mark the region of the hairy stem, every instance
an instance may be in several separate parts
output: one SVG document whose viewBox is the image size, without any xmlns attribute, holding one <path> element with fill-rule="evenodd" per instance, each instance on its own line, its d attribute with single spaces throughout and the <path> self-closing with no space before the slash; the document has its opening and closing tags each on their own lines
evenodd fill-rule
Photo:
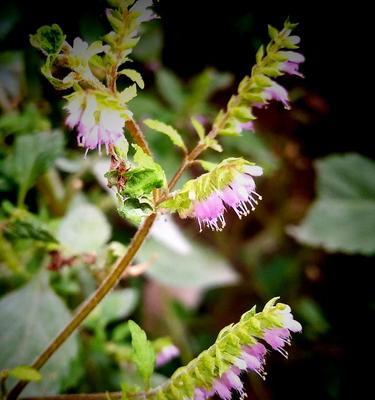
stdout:
<svg viewBox="0 0 375 400">
<path fill-rule="evenodd" d="M 146 238 L 156 218 L 156 214 L 151 214 L 140 227 L 133 238 L 126 253 L 116 262 L 112 270 L 97 289 L 82 305 L 77 311 L 72 319 L 37 358 L 31 366 L 33 368 L 39 370 L 48 360 L 61 346 L 79 326 L 82 322 L 110 290 L 114 288 Z M 8 400 L 15 400 L 29 382 L 20 380 L 12 389 L 8 396 Z"/>
<path fill-rule="evenodd" d="M 139 145 L 145 153 L 151 156 L 151 151 L 146 140 L 142 131 L 136 122 L 132 119 L 126 121 L 126 126 L 137 145 Z"/>
</svg>

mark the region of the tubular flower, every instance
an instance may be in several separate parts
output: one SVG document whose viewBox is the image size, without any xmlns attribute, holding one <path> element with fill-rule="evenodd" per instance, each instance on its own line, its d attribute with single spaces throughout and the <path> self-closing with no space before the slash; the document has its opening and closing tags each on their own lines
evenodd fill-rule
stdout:
<svg viewBox="0 0 375 400">
<path fill-rule="evenodd" d="M 123 135 L 123 130 L 126 120 L 131 117 L 131 112 L 123 107 L 114 99 L 108 99 L 101 94 L 93 92 L 76 92 L 66 97 L 68 102 L 65 108 L 68 113 L 66 120 L 66 125 L 72 129 L 76 127 L 78 132 L 77 137 L 78 145 L 86 148 L 86 155 L 89 150 L 97 148 L 101 153 L 101 146 L 104 145 L 108 155 L 109 146 L 115 144 Z"/>
<path fill-rule="evenodd" d="M 280 71 L 285 72 L 286 74 L 299 76 L 299 77 L 303 78 L 304 76 L 299 70 L 299 65 L 305 61 L 305 59 L 303 55 L 299 53 L 291 51 L 281 51 L 280 54 L 288 58 L 287 61 L 286 61 L 281 64 Z"/>
<path fill-rule="evenodd" d="M 273 82 L 272 85 L 266 88 L 263 93 L 264 99 L 268 101 L 273 100 L 278 101 L 282 103 L 286 109 L 290 109 L 289 103 L 289 99 L 287 90 L 282 86 L 275 82 Z"/>
<path fill-rule="evenodd" d="M 230 183 L 220 190 L 216 190 L 206 198 L 198 201 L 194 201 L 194 216 L 198 221 L 201 232 L 203 226 L 208 227 L 213 230 L 220 231 L 224 228 L 226 224 L 224 214 L 227 207 L 232 208 L 240 219 L 256 209 L 255 207 L 262 198 L 255 190 L 256 186 L 253 176 L 261 176 L 263 172 L 262 167 L 247 165 L 243 167 L 243 172 L 237 172 Z"/>
</svg>

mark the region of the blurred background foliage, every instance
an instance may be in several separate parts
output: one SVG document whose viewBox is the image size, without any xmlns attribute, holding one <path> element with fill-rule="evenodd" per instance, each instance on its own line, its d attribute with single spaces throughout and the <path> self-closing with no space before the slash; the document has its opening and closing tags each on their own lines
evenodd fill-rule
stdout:
<svg viewBox="0 0 375 400">
<path fill-rule="evenodd" d="M 273 355 L 269 363 L 266 383 L 251 375 L 246 383 L 249 396 L 255 399 L 328 399 L 349 398 L 354 394 L 353 373 L 358 348 L 354 342 L 354 323 L 369 327 L 374 314 L 372 257 L 375 251 L 375 163 L 371 159 L 371 143 L 364 130 L 358 129 L 343 81 L 353 61 L 342 64 L 343 52 L 355 35 L 343 42 L 337 41 L 345 21 L 319 5 L 270 4 L 258 5 L 237 1 L 226 4 L 192 1 L 183 3 L 162 0 L 155 6 L 162 19 L 145 24 L 142 39 L 134 53 L 135 65 L 142 72 L 147 88 L 130 103 L 137 120 L 156 118 L 177 127 L 192 146 L 195 139 L 190 119 L 193 115 L 209 126 L 217 111 L 224 106 L 242 76 L 250 71 L 256 49 L 266 38 L 266 23 L 280 26 L 287 15 L 301 24 L 302 50 L 307 60 L 303 68 L 306 80 L 287 78 L 282 82 L 290 91 L 292 111 L 286 111 L 276 104 L 257 112 L 256 133 L 244 132 L 241 138 L 224 138 L 224 156 L 241 155 L 264 167 L 265 173 L 258 186 L 264 201 L 250 217 L 240 221 L 232 214 L 223 233 L 199 232 L 195 222 L 162 217 L 135 261 L 147 270 L 145 275 L 124 279 L 86 321 L 83 326 L 42 369 L 43 381 L 29 385 L 28 394 L 70 393 L 118 390 L 121 384 L 140 381 L 130 357 L 130 334 L 125 320 L 136 319 L 152 339 L 166 337 L 180 348 L 181 357 L 159 369 L 153 377 L 154 385 L 211 344 L 222 326 L 237 320 L 244 311 L 277 295 L 291 305 L 305 332 L 295 339 L 289 361 Z M 135 227 L 117 215 L 115 203 L 103 177 L 109 161 L 92 151 L 86 160 L 75 144 L 75 135 L 64 127 L 63 101 L 40 75 L 41 58 L 28 42 L 28 36 L 42 24 L 59 23 L 72 40 L 77 34 L 90 42 L 105 32 L 104 1 L 76 2 L 69 0 L 50 9 L 41 2 L 3 1 L 0 7 L 0 295 L 0 369 L 30 362 L 68 320 L 73 310 L 93 291 L 117 256 L 123 253 Z M 181 159 L 167 139 L 142 126 L 156 156 L 170 178 Z M 192 177 L 202 172 L 197 165 L 189 173 Z M 206 155 L 210 162 L 218 159 L 214 153 Z M 356 97 L 355 86 L 350 98 Z"/>
</svg>

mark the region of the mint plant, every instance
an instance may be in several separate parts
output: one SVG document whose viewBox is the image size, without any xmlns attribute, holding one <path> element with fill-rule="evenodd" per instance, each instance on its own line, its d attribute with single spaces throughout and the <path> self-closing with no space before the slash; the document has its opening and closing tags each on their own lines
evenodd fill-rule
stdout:
<svg viewBox="0 0 375 400">
<path fill-rule="evenodd" d="M 297 51 L 300 38 L 292 34 L 297 25 L 287 20 L 281 30 L 269 26 L 270 44 L 260 47 L 256 54 L 256 62 L 248 76 L 244 77 L 225 108 L 218 113 L 210 129 L 197 117 L 192 115 L 191 124 L 196 133 L 196 144 L 190 149 L 179 130 L 163 121 L 148 118 L 142 122 L 148 128 L 167 137 L 181 156 L 181 164 L 169 182 L 162 165 L 157 162 L 147 139 L 133 115 L 131 102 L 146 85 L 139 71 L 129 67 L 133 50 L 140 38 L 140 25 L 155 18 L 151 0 L 111 0 L 106 15 L 112 30 L 99 40 L 89 44 L 78 37 L 71 42 L 58 25 L 43 26 L 30 36 L 30 43 L 42 52 L 46 59 L 41 71 L 55 89 L 64 91 L 66 126 L 77 133 L 77 145 L 83 148 L 85 159 L 94 151 L 109 159 L 109 168 L 105 175 L 108 187 L 115 192 L 119 214 L 136 225 L 138 229 L 126 250 L 119 255 L 96 290 L 79 308 L 73 317 L 30 367 L 32 372 L 39 370 L 92 312 L 105 297 L 130 270 L 130 264 L 146 239 L 158 215 L 175 214 L 182 218 L 195 218 L 200 231 L 206 228 L 219 232 L 226 227 L 226 214 L 233 211 L 240 219 L 251 214 L 262 199 L 256 188 L 256 181 L 263 173 L 263 168 L 250 161 L 237 157 L 226 158 L 216 164 L 204 158 L 208 151 L 222 152 L 221 138 L 228 135 L 234 141 L 245 130 L 254 130 L 254 109 L 266 107 L 272 101 L 280 102 L 286 109 L 290 108 L 289 92 L 275 80 L 285 74 L 302 77 L 299 67 L 305 58 Z M 245 313 L 237 324 L 227 326 L 219 334 L 216 343 L 177 371 L 165 382 L 153 388 L 151 380 L 155 365 L 161 365 L 179 354 L 177 347 L 168 341 L 162 345 L 150 342 L 145 333 L 135 322 L 129 321 L 128 326 L 132 340 L 132 350 L 124 356 L 135 365 L 143 381 L 143 385 L 124 385 L 120 394 L 122 398 L 175 399 L 208 399 L 215 395 L 229 400 L 233 391 L 245 396 L 241 375 L 242 371 L 252 371 L 264 379 L 267 349 L 275 350 L 287 357 L 285 345 L 290 343 L 292 333 L 301 331 L 302 327 L 293 317 L 289 306 L 272 299 L 261 312 L 256 313 L 255 308 Z M 27 191 L 34 180 L 33 170 L 27 175 L 17 170 L 20 188 L 19 205 L 23 204 Z M 176 190 L 183 173 L 190 167 L 198 164 L 205 172 L 199 176 L 189 180 Z M 61 135 L 57 133 L 53 136 L 39 140 L 52 140 L 50 152 L 43 156 L 43 171 L 49 166 L 49 155 L 60 146 Z M 8 399 L 16 399 L 28 382 L 23 376 L 18 375 L 21 379 L 7 395 Z M 118 81 L 125 77 L 132 83 L 124 87 Z M 57 241 L 51 236 L 49 246 L 54 249 Z M 91 327 L 97 325 L 91 314 Z"/>
</svg>

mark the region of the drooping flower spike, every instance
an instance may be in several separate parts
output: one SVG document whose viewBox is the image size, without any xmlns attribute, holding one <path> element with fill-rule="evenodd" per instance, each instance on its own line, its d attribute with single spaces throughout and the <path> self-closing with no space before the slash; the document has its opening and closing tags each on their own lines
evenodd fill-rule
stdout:
<svg viewBox="0 0 375 400">
<path fill-rule="evenodd" d="M 267 374 L 265 370 L 266 356 L 269 351 L 276 350 L 285 356 L 288 354 L 284 346 L 291 343 L 291 333 L 300 332 L 303 327 L 294 319 L 289 306 L 280 303 L 275 305 L 276 299 L 272 299 L 265 307 L 262 312 L 256 314 L 254 309 L 244 314 L 237 324 L 228 326 L 221 331 L 214 345 L 194 359 L 185 367 L 180 368 L 174 373 L 169 381 L 159 387 L 158 391 L 150 399 L 165 400 L 175 398 L 190 400 L 207 400 L 215 396 L 224 400 L 231 400 L 233 393 L 237 393 L 241 399 L 246 397 L 245 391 L 241 375 L 244 371 L 257 373 L 264 381 Z"/>
<path fill-rule="evenodd" d="M 72 94 L 65 97 L 68 102 L 65 108 L 68 113 L 66 120 L 67 126 L 71 128 L 77 127 L 77 137 L 78 145 L 86 148 L 86 155 L 89 150 L 97 148 L 101 154 L 101 146 L 104 145 L 108 154 L 110 145 L 115 145 L 118 140 L 123 136 L 123 131 L 126 120 L 130 118 L 132 113 L 128 110 L 115 98 L 107 96 L 102 93 L 93 91 L 77 91 Z"/>
<path fill-rule="evenodd" d="M 202 175 L 196 179 L 187 182 L 180 192 L 175 193 L 173 197 L 162 204 L 162 208 L 167 208 L 178 212 L 182 218 L 188 217 L 192 217 L 197 219 L 201 232 L 204 226 L 213 230 L 220 231 L 226 226 L 225 213 L 228 209 L 233 209 L 236 214 L 240 219 L 256 209 L 254 208 L 262 198 L 256 191 L 256 185 L 253 177 L 260 176 L 263 172 L 262 168 L 246 161 L 241 158 L 229 158 L 218 165 L 211 171 Z"/>
</svg>

